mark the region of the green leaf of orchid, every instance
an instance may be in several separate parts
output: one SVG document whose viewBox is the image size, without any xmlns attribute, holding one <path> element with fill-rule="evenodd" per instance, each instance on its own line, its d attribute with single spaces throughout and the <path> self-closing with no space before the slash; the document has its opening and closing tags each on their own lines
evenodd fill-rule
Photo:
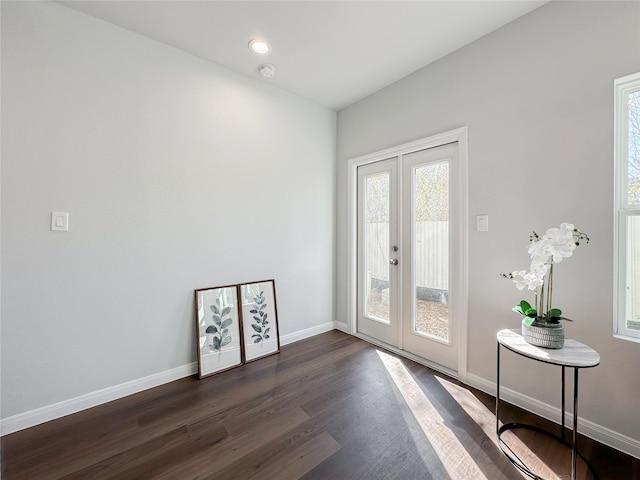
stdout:
<svg viewBox="0 0 640 480">
<path fill-rule="evenodd" d="M 525 319 L 523 323 L 527 326 L 531 326 L 533 323 L 534 322 L 534 318 L 529 317 Z"/>
<path fill-rule="evenodd" d="M 527 301 L 523 300 L 519 304 L 512 308 L 513 311 L 520 314 L 528 317 L 535 318 L 538 312 L 533 308 L 531 306 Z"/>
</svg>

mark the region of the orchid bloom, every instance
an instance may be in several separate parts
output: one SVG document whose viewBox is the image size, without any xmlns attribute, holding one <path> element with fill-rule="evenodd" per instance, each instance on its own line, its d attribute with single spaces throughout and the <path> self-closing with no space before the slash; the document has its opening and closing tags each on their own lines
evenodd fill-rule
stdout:
<svg viewBox="0 0 640 480">
<path fill-rule="evenodd" d="M 511 273 L 509 278 L 513 279 L 514 282 L 519 291 L 524 289 L 524 287 L 528 286 L 528 282 L 525 276 L 528 273 L 524 270 L 520 271 L 515 271 Z"/>
<path fill-rule="evenodd" d="M 562 261 L 562 258 L 567 258 L 571 256 L 576 247 L 576 242 L 574 238 L 575 229 L 573 224 L 566 223 L 562 223 L 560 228 L 554 228 L 548 229 L 544 237 L 548 242 L 549 253 L 550 253 L 553 259 L 553 263 L 558 263 Z"/>
<path fill-rule="evenodd" d="M 530 272 L 524 276 L 527 282 L 528 288 L 530 290 L 536 290 L 536 288 L 543 285 L 544 281 L 544 276 L 540 276 L 536 273 L 534 272 Z"/>
<path fill-rule="evenodd" d="M 542 317 L 559 318 L 560 310 L 551 308 L 551 292 L 552 288 L 553 264 L 561 262 L 563 258 L 568 258 L 572 256 L 574 251 L 579 244 L 580 240 L 584 240 L 588 243 L 589 237 L 575 228 L 573 224 L 565 222 L 557 228 L 549 228 L 542 237 L 534 232 L 530 239 L 528 250 L 531 259 L 530 270 L 515 271 L 510 274 L 502 276 L 512 279 L 518 289 L 522 291 L 525 287 L 535 292 L 537 304 L 540 300 L 539 310 L 531 309 L 533 316 L 537 315 Z M 540 296 L 537 288 L 541 287 Z"/>
</svg>

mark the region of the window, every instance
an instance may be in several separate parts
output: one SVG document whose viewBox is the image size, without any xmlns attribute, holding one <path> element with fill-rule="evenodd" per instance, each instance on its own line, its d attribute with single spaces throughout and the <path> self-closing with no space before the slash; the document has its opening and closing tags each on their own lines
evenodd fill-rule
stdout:
<svg viewBox="0 0 640 480">
<path fill-rule="evenodd" d="M 614 334 L 620 337 L 640 342 L 640 72 L 615 80 L 615 108 L 614 129 L 615 141 L 614 145 L 615 175 L 615 230 L 614 289 L 616 299 L 614 311 Z"/>
</svg>

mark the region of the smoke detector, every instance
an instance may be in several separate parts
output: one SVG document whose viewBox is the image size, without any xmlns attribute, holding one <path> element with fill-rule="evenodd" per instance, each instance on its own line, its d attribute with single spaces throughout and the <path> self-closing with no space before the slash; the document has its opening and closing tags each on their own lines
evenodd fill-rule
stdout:
<svg viewBox="0 0 640 480">
<path fill-rule="evenodd" d="M 276 70 L 274 66 L 270 64 L 263 64 L 258 67 L 258 68 L 260 75 L 267 78 L 274 77 Z"/>
</svg>

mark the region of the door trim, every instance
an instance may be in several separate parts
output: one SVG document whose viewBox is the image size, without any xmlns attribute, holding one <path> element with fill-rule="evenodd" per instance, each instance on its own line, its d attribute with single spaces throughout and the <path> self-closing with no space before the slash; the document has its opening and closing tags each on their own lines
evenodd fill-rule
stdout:
<svg viewBox="0 0 640 480">
<path fill-rule="evenodd" d="M 357 300 L 357 184 L 358 178 L 357 171 L 358 167 L 371 163 L 429 148 L 433 148 L 454 142 L 458 143 L 461 189 L 457 193 L 461 208 L 462 223 L 460 236 L 461 252 L 460 266 L 457 271 L 451 271 L 451 278 L 456 279 L 460 296 L 460 313 L 457 378 L 465 383 L 467 375 L 467 366 L 468 294 L 468 157 L 468 129 L 467 126 L 434 135 L 415 141 L 350 159 L 348 163 L 347 182 L 347 223 L 348 242 L 347 249 L 347 316 L 348 332 L 356 336 Z"/>
</svg>

